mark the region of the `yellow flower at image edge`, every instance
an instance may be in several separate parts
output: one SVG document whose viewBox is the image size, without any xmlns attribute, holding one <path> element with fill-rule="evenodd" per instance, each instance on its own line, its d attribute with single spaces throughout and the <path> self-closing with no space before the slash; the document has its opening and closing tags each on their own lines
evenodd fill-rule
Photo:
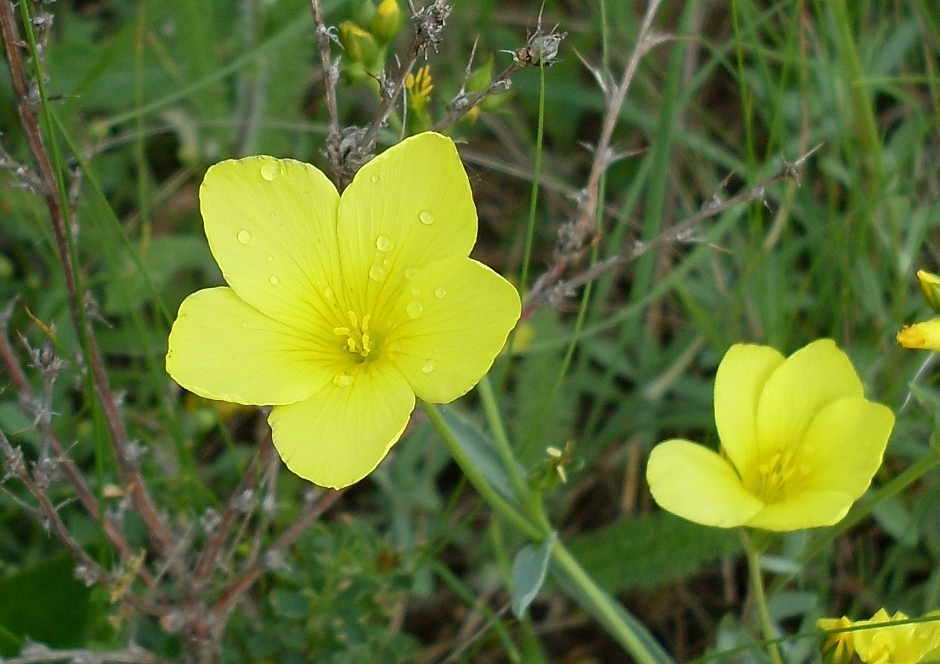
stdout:
<svg viewBox="0 0 940 664">
<path fill-rule="evenodd" d="M 209 246 L 229 286 L 196 291 L 183 302 L 169 338 L 166 370 L 183 387 L 203 397 L 249 405 L 273 405 L 269 420 L 276 449 L 290 470 L 318 485 L 339 488 L 360 480 L 376 467 L 403 432 L 417 398 L 443 404 L 465 394 L 487 372 L 520 314 L 520 300 L 514 287 L 489 268 L 468 257 L 476 239 L 477 219 L 468 179 L 451 139 L 429 132 L 403 141 L 364 166 L 341 196 L 323 173 L 304 163 L 261 156 L 221 162 L 208 170 L 199 195 Z"/>
<path fill-rule="evenodd" d="M 721 527 L 747 526 L 774 531 L 788 531 L 831 525 L 842 519 L 852 504 L 864 493 L 880 465 L 895 418 L 888 407 L 865 400 L 861 382 L 847 356 L 829 339 L 815 341 L 786 358 L 771 347 L 739 344 L 731 347 L 719 365 L 714 386 L 715 416 L 722 454 L 685 440 L 669 440 L 652 449 L 646 475 L 654 499 L 663 508 L 686 519 L 706 525 Z"/>
<path fill-rule="evenodd" d="M 860 660 L 867 664 L 916 664 L 923 661 L 936 661 L 935 657 L 925 658 L 940 647 L 940 614 L 931 614 L 939 620 L 900 624 L 891 624 L 892 622 L 905 621 L 909 617 L 898 611 L 892 617 L 882 608 L 871 619 L 855 622 L 854 626 L 858 628 L 852 632 L 855 650 Z"/>
</svg>

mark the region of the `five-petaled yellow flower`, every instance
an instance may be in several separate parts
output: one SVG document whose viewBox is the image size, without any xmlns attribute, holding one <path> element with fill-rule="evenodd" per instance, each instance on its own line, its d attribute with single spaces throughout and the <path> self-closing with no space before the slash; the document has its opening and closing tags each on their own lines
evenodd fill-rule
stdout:
<svg viewBox="0 0 940 664">
<path fill-rule="evenodd" d="M 895 418 L 888 407 L 865 400 L 861 383 L 847 356 L 829 339 L 814 341 L 787 358 L 771 347 L 739 344 L 731 347 L 719 365 L 714 386 L 715 418 L 722 449 L 722 454 L 685 440 L 669 440 L 653 448 L 646 473 L 654 500 L 663 508 L 691 521 L 718 527 L 748 526 L 773 531 L 788 531 L 836 524 L 867 488 L 881 461 Z"/>
<path fill-rule="evenodd" d="M 291 471 L 322 486 L 342 487 L 358 481 L 374 469 L 405 430 L 416 397 L 431 402 L 450 402 L 470 390 L 490 367 L 520 314 L 520 300 L 514 287 L 489 268 L 468 257 L 476 239 L 477 219 L 468 178 L 451 139 L 427 132 L 405 140 L 365 165 L 341 196 L 323 173 L 304 162 L 260 156 L 222 162 L 210 168 L 199 193 L 208 242 L 229 286 L 200 290 L 184 300 L 170 335 L 166 369 L 179 384 L 203 397 L 252 405 L 273 405 L 269 419 L 276 448 Z"/>
</svg>

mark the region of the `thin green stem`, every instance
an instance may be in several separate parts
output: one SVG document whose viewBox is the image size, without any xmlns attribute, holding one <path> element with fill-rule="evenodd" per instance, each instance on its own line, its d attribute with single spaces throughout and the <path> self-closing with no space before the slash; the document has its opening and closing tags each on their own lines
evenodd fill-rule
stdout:
<svg viewBox="0 0 940 664">
<path fill-rule="evenodd" d="M 496 447 L 507 473 L 508 473 L 518 500 L 524 504 L 528 504 L 531 491 L 520 470 L 507 434 L 491 383 L 487 374 L 478 385 L 478 391 L 493 437 Z"/>
<path fill-rule="evenodd" d="M 644 637 L 653 638 L 647 634 L 643 634 L 629 624 L 624 618 L 626 611 L 614 598 L 600 588 L 575 558 L 560 541 L 556 540 L 551 553 L 552 561 L 562 572 L 568 581 L 576 587 L 580 603 L 606 628 L 608 632 L 634 659 L 637 664 L 660 664 L 671 660 L 660 650 L 655 652 L 644 641 Z"/>
<path fill-rule="evenodd" d="M 766 642 L 767 649 L 773 664 L 782 664 L 781 656 L 776 644 L 774 631 L 765 595 L 759 561 L 761 552 L 753 543 L 747 532 L 742 529 L 741 534 L 746 556 L 751 584 L 760 619 L 762 631 Z"/>
<path fill-rule="evenodd" d="M 535 541 L 543 541 L 547 533 L 534 524 L 507 501 L 493 488 L 460 444 L 435 405 L 422 401 L 421 405 L 430 421 L 446 444 L 451 454 L 465 475 L 481 496 L 495 512 L 512 524 L 529 539 Z"/>
</svg>

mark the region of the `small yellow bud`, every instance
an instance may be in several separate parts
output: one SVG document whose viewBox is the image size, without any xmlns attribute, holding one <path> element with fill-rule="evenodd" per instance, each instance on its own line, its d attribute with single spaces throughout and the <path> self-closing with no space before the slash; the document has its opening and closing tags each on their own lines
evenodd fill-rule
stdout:
<svg viewBox="0 0 940 664">
<path fill-rule="evenodd" d="M 918 270 L 917 275 L 921 288 L 928 303 L 935 311 L 940 312 L 940 276 L 922 270 Z"/>
<path fill-rule="evenodd" d="M 940 318 L 937 318 L 904 327 L 897 333 L 896 340 L 902 346 L 909 349 L 924 349 L 940 351 Z"/>
<path fill-rule="evenodd" d="M 370 25 L 370 31 L 380 45 L 384 45 L 391 41 L 398 33 L 402 24 L 402 14 L 397 0 L 382 0 L 378 7 Z"/>
</svg>

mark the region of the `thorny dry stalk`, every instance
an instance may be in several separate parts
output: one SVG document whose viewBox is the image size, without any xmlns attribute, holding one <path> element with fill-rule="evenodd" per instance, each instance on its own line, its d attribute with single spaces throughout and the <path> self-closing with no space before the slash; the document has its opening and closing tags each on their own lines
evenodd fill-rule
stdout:
<svg viewBox="0 0 940 664">
<path fill-rule="evenodd" d="M 602 203 L 599 199 L 601 177 L 611 165 L 618 160 L 618 155 L 611 147 L 611 142 L 627 92 L 635 76 L 640 60 L 652 48 L 666 39 L 653 33 L 652 25 L 661 0 L 650 0 L 636 38 L 636 43 L 631 53 L 619 83 L 611 91 L 606 80 L 606 73 L 596 69 L 591 70 L 607 100 L 604 119 L 585 187 L 579 193 L 577 215 L 574 220 L 563 225 L 559 232 L 559 241 L 554 264 L 535 281 L 526 301 L 522 317 L 523 321 L 549 299 L 547 291 L 557 285 L 563 274 L 597 239 L 596 219 L 599 207 Z"/>
<path fill-rule="evenodd" d="M 785 179 L 799 184 L 805 162 L 820 146 L 815 147 L 792 162 L 785 161 L 778 172 L 743 192 L 724 200 L 713 198 L 699 211 L 646 242 L 636 241 L 629 251 L 595 263 L 569 279 L 563 280 L 565 273 L 583 257 L 587 250 L 598 242 L 602 229 L 598 227 L 599 211 L 604 204 L 600 197 L 600 185 L 602 176 L 610 166 L 624 156 L 613 149 L 611 142 L 629 88 L 635 77 L 640 60 L 655 46 L 670 40 L 670 36 L 654 33 L 652 25 L 661 0 L 649 0 L 634 46 L 618 84 L 610 89 L 604 72 L 588 66 L 607 100 L 604 119 L 585 186 L 576 197 L 578 203 L 575 218 L 561 226 L 553 263 L 536 281 L 526 299 L 521 318 L 523 322 L 542 306 L 549 305 L 556 306 L 566 299 L 574 296 L 578 289 L 606 273 L 638 258 L 652 249 L 665 244 L 703 241 L 697 227 L 703 220 L 713 217 L 738 204 L 757 201 L 766 202 L 766 188 Z"/>
<path fill-rule="evenodd" d="M 325 23 L 320 0 L 311 0 L 315 22 L 328 116 L 327 157 L 338 188 L 342 191 L 362 165 L 372 158 L 380 131 L 386 126 L 403 93 L 407 79 L 421 58 L 427 58 L 429 49 L 436 50 L 453 7 L 443 0 L 437 0 L 419 9 L 409 0 L 413 37 L 401 60 L 396 58 L 397 68 L 393 75 L 383 71 L 378 78 L 380 102 L 374 118 L 366 127 L 339 127 L 335 87 L 339 79 L 339 59 L 332 58 L 331 43 L 337 41 L 336 28 Z M 539 26 L 522 48 L 514 51 L 512 63 L 505 68 L 482 90 L 469 94 L 464 89 L 470 75 L 475 48 L 470 57 L 460 90 L 448 104 L 449 113 L 433 125 L 433 131 L 442 132 L 455 124 L 490 96 L 508 91 L 512 85 L 512 76 L 527 67 L 552 64 L 558 53 L 558 46 L 566 35 L 553 30 L 542 32 L 540 15 Z"/>
</svg>

